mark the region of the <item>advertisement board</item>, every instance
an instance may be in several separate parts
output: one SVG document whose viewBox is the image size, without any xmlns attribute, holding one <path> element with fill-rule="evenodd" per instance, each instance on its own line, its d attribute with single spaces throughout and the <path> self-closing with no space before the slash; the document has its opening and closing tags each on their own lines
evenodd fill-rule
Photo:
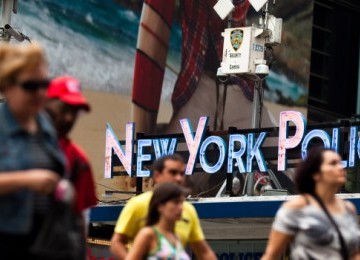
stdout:
<svg viewBox="0 0 360 260">
<path fill-rule="evenodd" d="M 146 133 L 173 133 L 182 132 L 177 120 L 181 118 L 190 118 L 194 126 L 200 116 L 208 116 L 210 130 L 226 130 L 231 126 L 239 129 L 250 128 L 253 86 L 240 76 L 233 81 L 223 84 L 216 80 L 216 70 L 221 62 L 222 48 L 222 32 L 229 26 L 248 26 L 258 22 L 259 14 L 252 8 L 247 0 L 234 0 L 235 9 L 232 18 L 221 19 L 213 9 L 216 0 L 203 1 L 183 0 L 176 1 L 102 0 L 84 0 L 74 1 L 38 0 L 33 2 L 19 1 L 18 14 L 13 16 L 12 23 L 14 28 L 19 29 L 31 39 L 44 45 L 48 56 L 52 76 L 68 74 L 78 77 L 81 81 L 85 94 L 93 108 L 91 113 L 83 116 L 72 135 L 75 139 L 86 151 L 93 165 L 99 199 L 107 199 L 104 195 L 106 190 L 121 191 L 134 191 L 134 185 L 129 177 L 121 176 L 109 180 L 104 178 L 104 156 L 106 123 L 110 123 L 119 139 L 124 139 L 125 134 L 123 126 L 128 122 L 136 122 L 138 131 Z M 278 126 L 277 118 L 278 112 L 289 108 L 306 114 L 310 57 L 312 12 L 313 8 L 313 0 L 295 0 L 290 4 L 286 1 L 277 1 L 274 8 L 270 3 L 270 10 L 275 16 L 283 19 L 282 44 L 273 48 L 274 61 L 269 75 L 265 80 L 263 127 Z M 129 195 L 115 194 L 109 200 L 127 198 Z M 152 183 L 147 180 L 145 184 L 151 189 Z"/>
</svg>

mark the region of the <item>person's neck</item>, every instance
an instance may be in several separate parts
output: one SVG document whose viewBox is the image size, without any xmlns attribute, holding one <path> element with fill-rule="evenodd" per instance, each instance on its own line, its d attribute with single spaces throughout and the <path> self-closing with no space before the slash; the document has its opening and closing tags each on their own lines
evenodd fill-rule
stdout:
<svg viewBox="0 0 360 260">
<path fill-rule="evenodd" d="M 70 141 L 70 138 L 66 135 L 59 135 L 58 138 L 60 141 Z"/>
<path fill-rule="evenodd" d="M 318 197 L 326 204 L 330 204 L 334 202 L 335 202 L 336 196 L 335 198 L 335 194 L 338 190 L 338 187 L 334 187 L 326 185 L 317 185 L 315 189 L 315 191 Z"/>
<path fill-rule="evenodd" d="M 159 222 L 155 225 L 163 232 L 170 233 L 174 233 L 175 227 L 175 223 L 168 221 L 165 219 L 164 218 L 160 218 Z"/>
<path fill-rule="evenodd" d="M 12 112 L 14 117 L 22 128 L 24 128 L 27 132 L 32 133 L 36 133 L 38 129 L 38 128 L 35 116 L 28 113 L 25 113 L 21 111 L 15 110 L 17 109 L 11 109 Z"/>
</svg>

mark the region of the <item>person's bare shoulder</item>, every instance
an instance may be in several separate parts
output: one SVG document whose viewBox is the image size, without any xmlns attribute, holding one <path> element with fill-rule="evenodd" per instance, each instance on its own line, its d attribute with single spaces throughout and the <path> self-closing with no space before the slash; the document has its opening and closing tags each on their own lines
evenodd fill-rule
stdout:
<svg viewBox="0 0 360 260">
<path fill-rule="evenodd" d="M 356 215 L 357 213 L 357 211 L 355 205 L 351 202 L 347 200 L 344 201 L 344 202 L 346 206 L 347 210 L 349 210 L 351 213 Z"/>
<path fill-rule="evenodd" d="M 289 201 L 284 203 L 283 206 L 284 208 L 293 209 L 300 209 L 308 205 L 309 204 L 308 200 L 310 200 L 306 197 L 305 197 L 306 195 L 302 196 L 299 196 Z"/>
<path fill-rule="evenodd" d="M 155 235 L 153 228 L 149 227 L 145 227 L 141 229 L 137 235 L 138 236 L 140 236 L 144 238 L 149 239 L 153 238 Z"/>
</svg>

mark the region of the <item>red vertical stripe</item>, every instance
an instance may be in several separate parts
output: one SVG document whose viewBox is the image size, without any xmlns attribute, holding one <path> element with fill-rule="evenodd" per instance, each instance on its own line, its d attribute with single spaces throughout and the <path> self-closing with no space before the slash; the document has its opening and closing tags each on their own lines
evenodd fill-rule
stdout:
<svg viewBox="0 0 360 260">
<path fill-rule="evenodd" d="M 163 70 L 146 56 L 140 52 L 136 52 L 135 64 L 134 81 L 132 97 L 133 102 L 142 107 L 146 109 L 154 111 L 158 111 L 160 102 L 161 92 L 164 73 L 164 70 Z"/>
<path fill-rule="evenodd" d="M 146 3 L 156 11 L 166 22 L 169 26 L 170 26 L 172 22 L 172 18 L 175 6 L 175 0 L 147 0 Z"/>
</svg>

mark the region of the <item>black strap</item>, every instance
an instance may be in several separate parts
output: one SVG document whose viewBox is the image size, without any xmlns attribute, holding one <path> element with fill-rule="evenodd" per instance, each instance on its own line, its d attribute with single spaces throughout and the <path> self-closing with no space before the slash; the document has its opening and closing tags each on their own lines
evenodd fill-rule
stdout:
<svg viewBox="0 0 360 260">
<path fill-rule="evenodd" d="M 228 88 L 227 84 L 224 84 L 223 102 L 222 113 L 221 117 L 221 121 L 220 130 L 224 130 L 224 117 L 226 105 L 227 91 L 227 86 Z"/>
<path fill-rule="evenodd" d="M 349 258 L 349 253 L 344 239 L 338 226 L 329 212 L 325 206 L 323 202 L 318 196 L 319 195 L 315 194 L 313 196 L 314 198 L 319 204 L 325 213 L 332 224 L 336 230 L 338 234 L 340 242 L 341 247 L 341 251 L 340 252 L 342 256 L 343 260 L 348 260 Z"/>
</svg>

